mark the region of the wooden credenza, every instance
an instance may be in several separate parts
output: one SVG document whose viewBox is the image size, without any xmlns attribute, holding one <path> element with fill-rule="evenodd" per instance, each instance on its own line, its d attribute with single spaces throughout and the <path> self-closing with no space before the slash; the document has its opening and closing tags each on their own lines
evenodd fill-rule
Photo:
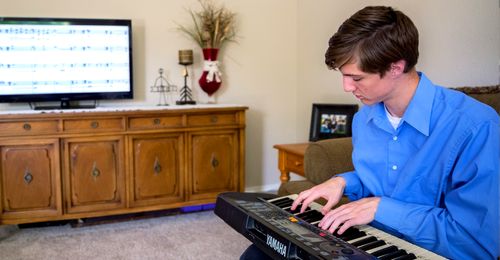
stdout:
<svg viewBox="0 0 500 260">
<path fill-rule="evenodd" d="M 244 191 L 245 126 L 245 106 L 203 106 L 175 107 L 162 109 L 102 110 L 78 112 L 18 113 L 0 114 L 0 224 L 12 224 L 92 217 L 166 209 L 214 202 L 220 191 Z"/>
</svg>

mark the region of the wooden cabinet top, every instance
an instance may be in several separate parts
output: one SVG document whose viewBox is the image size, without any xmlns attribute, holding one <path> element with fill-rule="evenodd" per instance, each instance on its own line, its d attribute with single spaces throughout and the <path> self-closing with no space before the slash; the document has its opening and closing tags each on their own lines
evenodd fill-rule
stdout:
<svg viewBox="0 0 500 260">
<path fill-rule="evenodd" d="M 306 148 L 307 148 L 310 143 L 295 143 L 291 144 L 277 144 L 273 146 L 274 148 L 279 150 L 280 151 L 284 151 L 288 153 L 304 156 Z"/>
<path fill-rule="evenodd" d="M 78 109 L 56 110 L 8 110 L 0 111 L 0 119 L 20 119 L 29 117 L 44 118 L 57 118 L 81 116 L 86 117 L 112 115 L 112 116 L 121 115 L 127 116 L 132 115 L 176 114 L 183 113 L 204 113 L 230 111 L 243 111 L 248 109 L 248 107 L 241 105 L 210 104 L 212 105 L 203 105 L 167 106 L 163 107 L 155 106 L 142 106 L 120 107 L 98 107 L 94 109 Z"/>
<path fill-rule="evenodd" d="M 193 129 L 203 127 L 235 127 L 240 128 L 245 127 L 245 117 L 244 112 L 248 107 L 231 105 L 192 105 L 188 106 L 150 107 L 101 108 L 77 110 L 27 111 L 6 111 L 0 112 L 0 136 L 19 136 L 63 134 L 91 133 L 118 133 L 146 131 L 164 129 L 179 130 Z"/>
</svg>

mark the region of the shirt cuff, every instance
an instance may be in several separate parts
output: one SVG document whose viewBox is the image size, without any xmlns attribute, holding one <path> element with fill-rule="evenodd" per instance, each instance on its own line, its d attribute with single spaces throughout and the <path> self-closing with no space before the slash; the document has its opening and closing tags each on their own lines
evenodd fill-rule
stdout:
<svg viewBox="0 0 500 260">
<path fill-rule="evenodd" d="M 356 171 L 350 171 L 352 172 L 348 172 L 336 175 L 335 177 L 343 177 L 345 181 L 346 185 L 344 189 L 344 194 L 349 195 L 358 192 L 361 185 L 361 183 L 359 178 L 355 172 Z"/>
<path fill-rule="evenodd" d="M 403 221 L 404 210 L 406 206 L 406 203 L 386 197 L 381 197 L 377 210 L 375 214 L 375 220 L 380 223 L 384 225 L 392 228 L 398 230 L 401 225 L 401 221 Z"/>
</svg>

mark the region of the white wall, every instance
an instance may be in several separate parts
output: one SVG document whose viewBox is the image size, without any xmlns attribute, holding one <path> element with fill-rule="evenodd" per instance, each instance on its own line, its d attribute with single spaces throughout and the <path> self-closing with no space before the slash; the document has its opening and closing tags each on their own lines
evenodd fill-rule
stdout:
<svg viewBox="0 0 500 260">
<path fill-rule="evenodd" d="M 421 36 L 421 59 L 418 67 L 437 83 L 452 86 L 498 84 L 499 77 L 500 39 L 500 20 L 498 0 L 442 0 L 400 1 L 322 0 L 307 1 L 303 0 L 215 0 L 239 14 L 239 44 L 230 44 L 222 54 L 224 84 L 217 94 L 217 102 L 248 105 L 247 119 L 246 190 L 276 189 L 279 184 L 279 173 L 277 169 L 277 152 L 271 147 L 276 143 L 307 142 L 312 102 L 337 103 L 351 103 L 356 102 L 350 95 L 342 92 L 339 74 L 326 69 L 323 59 L 328 39 L 344 19 L 357 10 L 368 4 L 393 4 L 411 17 L 419 28 Z M 153 83 L 159 67 L 164 67 L 170 81 L 179 86 L 183 84 L 181 68 L 177 63 L 177 53 L 179 49 L 194 49 L 195 55 L 191 85 L 196 99 L 202 102 L 207 101 L 196 82 L 200 74 L 201 54 L 196 45 L 175 30 L 175 22 L 188 23 L 190 19 L 184 8 L 198 8 L 197 0 L 146 0 L 142 1 L 120 0 L 89 0 L 85 1 L 67 0 L 0 0 L 0 16 L 27 16 L 109 18 L 125 18 L 133 20 L 134 78 L 136 98 L 132 101 L 100 102 L 105 106 L 122 106 L 140 104 L 155 105 L 159 98 L 148 90 Z M 26 109 L 26 105 L 9 105 L 1 104 L 0 109 Z"/>
<path fill-rule="evenodd" d="M 419 30 L 420 56 L 417 69 L 424 72 L 434 83 L 449 87 L 487 85 L 500 84 L 500 2 L 496 0 L 479 0 L 475 1 L 465 0 L 401 0 L 397 1 L 383 0 L 344 0 L 340 1 L 316 0 L 312 5 L 310 1 L 298 1 L 298 46 L 299 74 L 297 93 L 297 135 L 299 140 L 305 140 L 310 130 L 302 123 L 311 120 L 311 103 L 359 103 L 351 94 L 343 93 L 340 72 L 328 70 L 324 62 L 324 54 L 327 48 L 329 39 L 344 20 L 358 10 L 368 5 L 390 5 L 402 11 L 411 18 Z"/>
</svg>

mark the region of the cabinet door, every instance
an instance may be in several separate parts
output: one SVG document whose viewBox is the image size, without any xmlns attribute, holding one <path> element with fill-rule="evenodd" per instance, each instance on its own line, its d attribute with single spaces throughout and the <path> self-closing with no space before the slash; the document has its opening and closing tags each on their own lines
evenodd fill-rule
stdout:
<svg viewBox="0 0 500 260">
<path fill-rule="evenodd" d="M 123 156 L 124 150 L 122 137 L 118 136 L 111 136 L 107 137 L 79 138 L 72 138 L 64 139 L 64 182 L 65 210 L 70 213 L 110 210 L 125 207 L 125 198 L 124 194 L 125 180 L 123 165 Z"/>
<path fill-rule="evenodd" d="M 131 177 L 131 191 L 130 189 L 131 206 L 148 206 L 152 205 L 163 206 L 167 203 L 177 202 L 184 200 L 183 170 L 184 152 L 184 144 L 182 134 L 166 134 L 161 135 L 143 135 L 129 136 L 132 149 L 131 154 L 130 169 L 132 170 Z"/>
<path fill-rule="evenodd" d="M 12 140 L 0 141 L 1 165 L 1 220 L 16 219 L 34 219 L 41 217 L 57 216 L 62 214 L 60 184 L 59 153 L 59 143 L 57 139 L 46 139 L 42 140 Z"/>
<path fill-rule="evenodd" d="M 238 166 L 238 136 L 236 131 L 214 131 L 210 132 L 190 133 L 190 152 L 192 160 L 190 170 L 191 192 L 190 199 L 214 199 L 220 192 L 229 191 L 236 191 L 238 188 L 238 175 L 239 171 Z"/>
</svg>

